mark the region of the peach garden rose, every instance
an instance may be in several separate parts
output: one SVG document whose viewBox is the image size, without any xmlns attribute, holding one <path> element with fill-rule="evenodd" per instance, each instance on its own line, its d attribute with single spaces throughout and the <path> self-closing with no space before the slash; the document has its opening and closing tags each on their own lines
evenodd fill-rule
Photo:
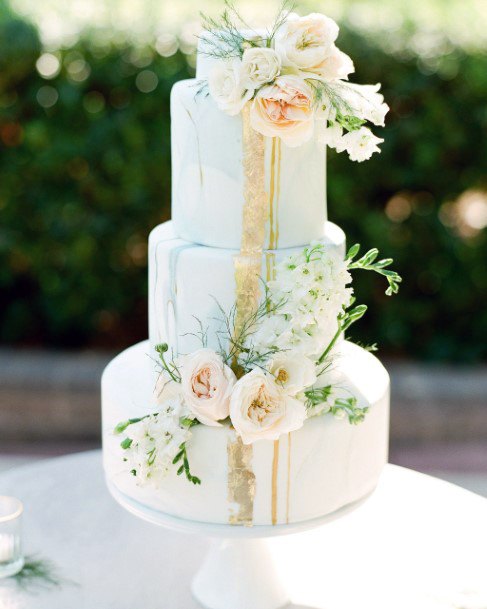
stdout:
<svg viewBox="0 0 487 609">
<path fill-rule="evenodd" d="M 265 136 L 272 137 L 280 137 L 284 143 L 290 147 L 296 147 L 310 140 L 313 134 L 314 127 L 313 94 L 311 88 L 300 78 L 294 75 L 286 75 L 277 77 L 273 84 L 262 87 L 257 93 L 253 101 L 250 116 L 251 124 L 254 129 Z"/>
<path fill-rule="evenodd" d="M 225 419 L 229 414 L 230 397 L 236 378 L 232 370 L 224 364 L 223 360 L 214 350 L 202 348 L 182 358 L 180 363 L 181 383 L 181 389 L 186 404 L 189 409 L 201 423 L 212 426 L 219 426 L 218 421 Z"/>
</svg>

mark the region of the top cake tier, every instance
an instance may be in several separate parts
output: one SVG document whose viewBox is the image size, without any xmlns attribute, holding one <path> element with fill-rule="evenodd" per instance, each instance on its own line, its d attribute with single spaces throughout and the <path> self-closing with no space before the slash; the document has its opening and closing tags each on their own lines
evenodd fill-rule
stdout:
<svg viewBox="0 0 487 609">
<path fill-rule="evenodd" d="M 173 88 L 171 96 L 172 152 L 172 217 L 176 231 L 180 238 L 207 246 L 240 249 L 244 198 L 244 179 L 242 163 L 242 115 L 230 116 L 219 109 L 212 98 L 202 86 L 215 63 L 214 59 L 204 55 L 204 38 L 200 43 L 197 68 L 197 78 L 178 82 Z M 296 148 L 287 147 L 280 139 L 265 137 L 265 185 L 268 196 L 265 248 L 274 249 L 300 246 L 322 238 L 327 217 L 326 208 L 326 160 L 325 147 L 313 140 Z"/>
<path fill-rule="evenodd" d="M 172 217 L 177 234 L 182 239 L 208 246 L 236 249 L 240 248 L 244 199 L 244 180 L 242 162 L 242 116 L 230 116 L 221 111 L 210 96 L 198 92 L 198 81 L 191 79 L 177 82 L 173 87 L 171 97 L 172 161 Z M 266 225 L 266 248 L 275 249 L 305 245 L 323 237 L 326 219 L 326 160 L 325 147 L 314 140 L 295 148 L 289 148 L 278 138 L 265 138 L 265 181 L 269 204 Z"/>
</svg>

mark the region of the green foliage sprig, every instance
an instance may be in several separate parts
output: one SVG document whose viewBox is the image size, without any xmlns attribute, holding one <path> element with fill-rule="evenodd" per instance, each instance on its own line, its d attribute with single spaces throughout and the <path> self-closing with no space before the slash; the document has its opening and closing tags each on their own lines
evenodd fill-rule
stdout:
<svg viewBox="0 0 487 609">
<path fill-rule="evenodd" d="M 215 301 L 220 313 L 219 322 L 223 323 L 223 330 L 216 333 L 219 344 L 219 353 L 225 363 L 231 367 L 236 376 L 240 378 L 253 367 L 261 367 L 271 356 L 281 351 L 276 347 L 271 349 L 264 353 L 256 351 L 252 343 L 249 339 L 257 329 L 260 321 L 270 315 L 277 313 L 285 305 L 285 299 L 275 303 L 270 297 L 267 285 L 262 281 L 264 295 L 256 310 L 243 321 L 236 333 L 236 320 L 237 310 L 234 304 L 228 314 L 215 298 Z M 224 341 L 228 342 L 229 348 L 224 346 Z"/>
<path fill-rule="evenodd" d="M 380 251 L 376 248 L 371 249 L 360 258 L 354 261 L 360 250 L 360 244 L 355 244 L 347 252 L 346 258 L 349 262 L 348 266 L 349 270 L 358 269 L 373 271 L 387 278 L 389 286 L 386 291 L 387 295 L 397 294 L 399 290 L 399 285 L 402 281 L 401 277 L 397 272 L 387 268 L 393 263 L 393 258 L 387 258 L 376 261 Z"/>
<path fill-rule="evenodd" d="M 281 5 L 272 26 L 262 35 L 255 31 L 245 20 L 230 0 L 224 0 L 225 9 L 218 18 L 213 18 L 205 14 L 200 13 L 204 30 L 212 35 L 204 37 L 205 43 L 202 53 L 208 56 L 218 59 L 225 59 L 240 58 L 246 48 L 257 47 L 270 47 L 278 30 L 284 23 L 294 8 L 294 3 L 286 0 Z M 251 35 L 244 35 L 242 30 L 248 31 Z"/>
<path fill-rule="evenodd" d="M 187 452 L 186 441 L 180 445 L 180 450 L 173 460 L 173 464 L 175 465 L 181 462 L 183 463 L 180 466 L 177 471 L 178 476 L 184 472 L 187 480 L 195 485 L 201 485 L 201 480 L 197 477 L 192 474 L 190 468 Z M 190 428 L 200 423 L 195 419 L 183 419 L 182 424 L 189 428 Z"/>
<path fill-rule="evenodd" d="M 369 409 L 368 407 L 359 407 L 358 402 L 356 397 L 353 396 L 348 398 L 341 397 L 334 399 L 329 408 L 328 412 L 335 416 L 346 415 L 350 423 L 356 425 L 362 422 Z M 330 385 L 323 387 L 310 389 L 304 392 L 307 400 L 306 404 L 307 408 L 311 409 L 327 403 L 333 391 L 333 387 Z"/>
<path fill-rule="evenodd" d="M 338 339 L 352 324 L 361 319 L 367 310 L 367 306 L 362 304 L 354 307 L 354 308 L 344 311 L 338 318 L 338 327 L 336 332 L 331 341 L 317 361 L 318 365 L 323 363 L 330 352 L 336 343 Z"/>
<path fill-rule="evenodd" d="M 332 392 L 332 387 L 333 386 L 329 385 L 324 387 L 318 388 L 313 388 L 305 391 L 304 393 L 307 399 L 307 407 L 312 408 L 321 404 L 326 403 Z"/>
<path fill-rule="evenodd" d="M 175 382 L 180 383 L 181 381 L 181 375 L 174 361 L 167 361 L 165 355 L 168 351 L 169 347 L 167 343 L 162 343 L 155 346 L 155 351 L 159 354 L 159 358 L 162 365 L 163 370 L 166 371 L 170 378 Z"/>
<path fill-rule="evenodd" d="M 22 590 L 27 591 L 36 588 L 58 588 L 65 584 L 75 585 L 74 582 L 64 579 L 59 575 L 56 567 L 52 561 L 34 556 L 27 556 L 23 568 L 16 574 L 12 578 Z"/>
<path fill-rule="evenodd" d="M 261 46 L 267 46 L 266 41 L 254 31 L 242 18 L 232 2 L 225 0 L 225 8 L 221 15 L 217 18 L 213 18 L 200 12 L 203 29 L 212 35 L 204 38 L 205 43 L 202 53 L 210 57 L 222 59 L 240 58 L 246 47 Z M 243 35 L 242 28 L 256 34 L 248 37 Z"/>
<path fill-rule="evenodd" d="M 337 398 L 330 408 L 330 412 L 335 416 L 342 414 L 347 416 L 350 424 L 356 425 L 364 421 L 365 416 L 369 410 L 369 407 L 364 407 L 362 408 L 357 406 L 357 397 L 351 397 L 349 398 Z"/>
</svg>

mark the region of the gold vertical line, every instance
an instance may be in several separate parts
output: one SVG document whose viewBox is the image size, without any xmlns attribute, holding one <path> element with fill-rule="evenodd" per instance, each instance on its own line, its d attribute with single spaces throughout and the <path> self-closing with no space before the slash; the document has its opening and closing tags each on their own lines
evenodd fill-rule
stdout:
<svg viewBox="0 0 487 609">
<path fill-rule="evenodd" d="M 281 141 L 280 137 L 277 141 L 277 163 L 276 186 L 275 209 L 274 213 L 275 217 L 275 228 L 274 249 L 277 249 L 278 245 L 279 237 L 279 207 L 280 191 L 281 169 Z"/>
<path fill-rule="evenodd" d="M 276 164 L 276 140 L 281 141 L 274 137 L 272 140 L 270 167 L 269 201 L 269 240 L 268 249 L 275 249 L 275 230 L 274 225 L 275 221 L 274 206 L 275 184 Z"/>
<path fill-rule="evenodd" d="M 253 505 L 255 493 L 255 476 L 252 470 L 251 464 L 253 452 L 251 445 L 244 445 L 241 439 L 238 436 L 234 441 L 229 436 L 227 444 L 228 464 L 228 500 L 232 507 L 229 519 L 230 524 L 237 525 L 251 526 L 253 521 Z"/>
<path fill-rule="evenodd" d="M 288 443 L 287 466 L 287 477 L 286 500 L 286 523 L 289 523 L 290 499 L 290 493 L 291 471 L 291 431 L 288 434 Z"/>
<path fill-rule="evenodd" d="M 274 440 L 273 451 L 272 476 L 272 484 L 271 507 L 271 517 L 272 525 L 277 525 L 277 488 L 278 476 L 279 454 L 279 440 Z"/>
<path fill-rule="evenodd" d="M 265 252 L 266 268 L 266 280 L 267 282 L 275 279 L 275 253 L 268 251 Z"/>
</svg>

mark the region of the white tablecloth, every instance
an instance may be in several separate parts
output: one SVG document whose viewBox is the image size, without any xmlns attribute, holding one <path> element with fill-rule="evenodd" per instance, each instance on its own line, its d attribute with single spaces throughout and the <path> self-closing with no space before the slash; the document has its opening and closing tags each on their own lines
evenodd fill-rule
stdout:
<svg viewBox="0 0 487 609">
<path fill-rule="evenodd" d="M 294 608 L 345 609 L 487 609 L 487 500 L 455 486 L 390 464 L 385 470 L 378 489 L 362 507 L 342 519 L 305 533 L 275 538 L 269 542 L 289 586 Z M 202 538 L 166 530 L 142 521 L 126 512 L 110 497 L 104 483 L 100 451 L 95 451 L 55 459 L 12 470 L 0 476 L 0 493 L 18 496 L 25 504 L 25 554 L 37 554 L 52 560 L 63 577 L 77 584 L 65 584 L 60 588 L 27 592 L 20 590 L 12 580 L 0 580 L 0 609 L 196 609 L 198 605 L 191 596 L 189 584 L 205 553 L 209 542 Z"/>
</svg>

